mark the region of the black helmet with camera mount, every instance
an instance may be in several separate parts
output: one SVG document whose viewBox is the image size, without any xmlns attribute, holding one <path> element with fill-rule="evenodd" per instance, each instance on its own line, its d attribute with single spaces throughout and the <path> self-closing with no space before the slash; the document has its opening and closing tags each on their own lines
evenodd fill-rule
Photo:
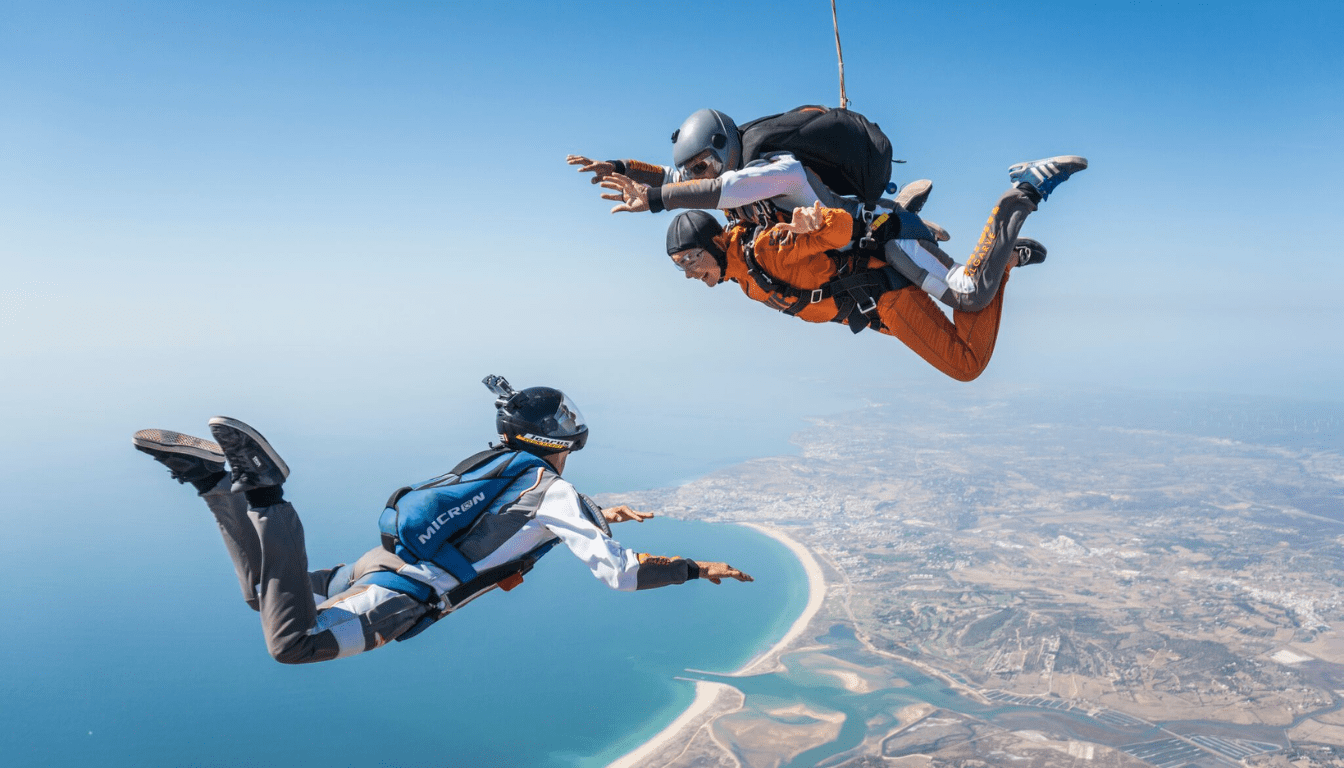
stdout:
<svg viewBox="0 0 1344 768">
<path fill-rule="evenodd" d="M 497 409 L 496 425 L 501 441 L 506 447 L 540 456 L 583 449 L 588 435 L 588 429 L 582 415 L 574 404 L 563 392 L 549 387 L 532 387 L 519 391 L 513 389 L 503 377 L 492 375 L 484 378 L 483 383 L 498 396 L 495 404 Z"/>
</svg>

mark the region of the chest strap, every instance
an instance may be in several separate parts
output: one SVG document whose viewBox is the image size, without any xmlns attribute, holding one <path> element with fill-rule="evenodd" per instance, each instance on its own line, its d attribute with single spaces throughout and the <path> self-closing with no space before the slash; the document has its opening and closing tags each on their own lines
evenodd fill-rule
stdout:
<svg viewBox="0 0 1344 768">
<path fill-rule="evenodd" d="M 869 256 L 864 253 L 829 251 L 828 255 L 836 267 L 837 275 L 818 288 L 810 290 L 797 288 L 772 276 L 761 266 L 754 253 L 755 240 L 762 230 L 759 226 L 754 232 L 742 236 L 742 250 L 748 273 L 761 290 L 792 301 L 787 307 L 777 308 L 786 315 L 796 316 L 809 306 L 834 297 L 838 311 L 831 321 L 845 323 L 856 334 L 869 327 L 879 331 L 883 326 L 877 312 L 877 299 L 886 292 L 910 286 L 911 282 L 889 265 L 878 268 L 866 267 Z"/>
<path fill-rule="evenodd" d="M 390 589 L 407 594 L 429 605 L 430 610 L 405 632 L 395 638 L 398 642 L 407 640 L 422 632 L 435 622 L 479 596 L 496 587 L 509 591 L 523 582 L 523 576 L 531 570 L 539 559 L 558 543 L 559 539 L 553 539 L 522 557 L 482 571 L 474 578 L 452 588 L 442 595 L 442 601 L 436 604 L 432 600 L 432 591 L 425 585 L 394 572 L 387 571 L 371 574 L 361 579 L 359 583 L 377 583 Z M 426 593 L 422 589 L 430 593 L 424 597 L 420 596 Z"/>
</svg>

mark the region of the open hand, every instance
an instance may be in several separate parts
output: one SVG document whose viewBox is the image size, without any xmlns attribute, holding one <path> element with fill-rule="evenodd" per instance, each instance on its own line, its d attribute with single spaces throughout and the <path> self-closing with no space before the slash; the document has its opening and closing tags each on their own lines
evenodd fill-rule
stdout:
<svg viewBox="0 0 1344 768">
<path fill-rule="evenodd" d="M 798 207 L 793 210 L 792 221 L 775 225 L 776 231 L 785 233 L 783 236 L 786 243 L 791 241 L 794 235 L 807 234 L 820 230 L 824 220 L 824 205 L 818 200 L 812 207 Z"/>
<path fill-rule="evenodd" d="M 591 172 L 595 174 L 590 180 L 591 184 L 596 184 L 614 173 L 615 167 L 612 163 L 603 161 L 596 161 L 584 156 L 571 154 L 567 156 L 566 162 L 571 165 L 579 165 L 578 172 Z"/>
<path fill-rule="evenodd" d="M 613 507 L 602 508 L 602 514 L 608 523 L 615 523 L 629 521 L 643 522 L 645 520 L 654 517 L 653 513 L 640 512 L 631 508 L 626 505 L 618 505 Z"/>
<path fill-rule="evenodd" d="M 716 562 L 695 561 L 699 568 L 699 578 L 708 580 L 715 584 L 720 584 L 722 579 L 729 578 L 742 582 L 750 582 L 754 580 L 751 576 L 734 568 L 726 563 Z"/>
<path fill-rule="evenodd" d="M 801 207 L 793 208 L 793 221 L 781 223 L 777 226 L 788 233 L 799 234 L 808 234 L 821 229 L 821 225 L 825 220 L 825 208 L 819 199 L 811 207 Z"/>
<path fill-rule="evenodd" d="M 602 198 L 608 200 L 623 201 L 611 209 L 611 213 L 622 212 L 641 212 L 649 210 L 648 195 L 648 187 L 635 181 L 624 175 L 612 173 L 600 181 L 600 185 L 606 189 L 614 190 L 618 194 L 602 194 Z"/>
</svg>

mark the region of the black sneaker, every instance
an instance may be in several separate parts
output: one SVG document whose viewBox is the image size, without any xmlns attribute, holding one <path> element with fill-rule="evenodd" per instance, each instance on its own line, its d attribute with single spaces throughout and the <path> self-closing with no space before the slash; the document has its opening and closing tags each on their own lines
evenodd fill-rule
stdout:
<svg viewBox="0 0 1344 768">
<path fill-rule="evenodd" d="M 1018 258 L 1017 265 L 1018 267 L 1041 263 L 1046 259 L 1047 252 L 1045 247 L 1037 241 L 1027 238 L 1020 238 L 1015 241 L 1014 248 Z"/>
<path fill-rule="evenodd" d="M 233 482 L 231 488 L 232 492 L 244 492 L 262 488 L 280 486 L 288 476 L 289 468 L 263 436 L 249 425 L 232 418 L 217 416 L 209 420 L 209 428 L 223 450 L 232 474 Z"/>
<path fill-rule="evenodd" d="M 225 456 L 219 445 L 203 439 L 167 430 L 145 429 L 133 434 L 133 446 L 138 450 L 149 455 L 168 468 L 172 477 L 183 484 L 202 480 L 225 471 Z"/>
</svg>

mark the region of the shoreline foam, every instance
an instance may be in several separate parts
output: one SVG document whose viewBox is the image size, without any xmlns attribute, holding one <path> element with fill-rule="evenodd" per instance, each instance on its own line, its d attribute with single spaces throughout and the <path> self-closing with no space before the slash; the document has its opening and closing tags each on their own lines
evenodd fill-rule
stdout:
<svg viewBox="0 0 1344 768">
<path fill-rule="evenodd" d="M 765 673 L 767 664 L 777 663 L 784 650 L 802 635 L 820 608 L 827 591 L 823 572 L 812 553 L 778 528 L 754 523 L 733 523 L 755 530 L 780 542 L 792 553 L 802 566 L 807 577 L 808 599 L 803 610 L 783 636 L 768 649 L 747 662 L 728 676 L 742 676 Z M 678 738 L 695 719 L 709 710 L 725 688 L 732 688 L 727 684 L 696 680 L 695 698 L 685 711 L 666 727 L 639 746 L 607 765 L 607 768 L 638 768 L 642 762 Z"/>
</svg>

